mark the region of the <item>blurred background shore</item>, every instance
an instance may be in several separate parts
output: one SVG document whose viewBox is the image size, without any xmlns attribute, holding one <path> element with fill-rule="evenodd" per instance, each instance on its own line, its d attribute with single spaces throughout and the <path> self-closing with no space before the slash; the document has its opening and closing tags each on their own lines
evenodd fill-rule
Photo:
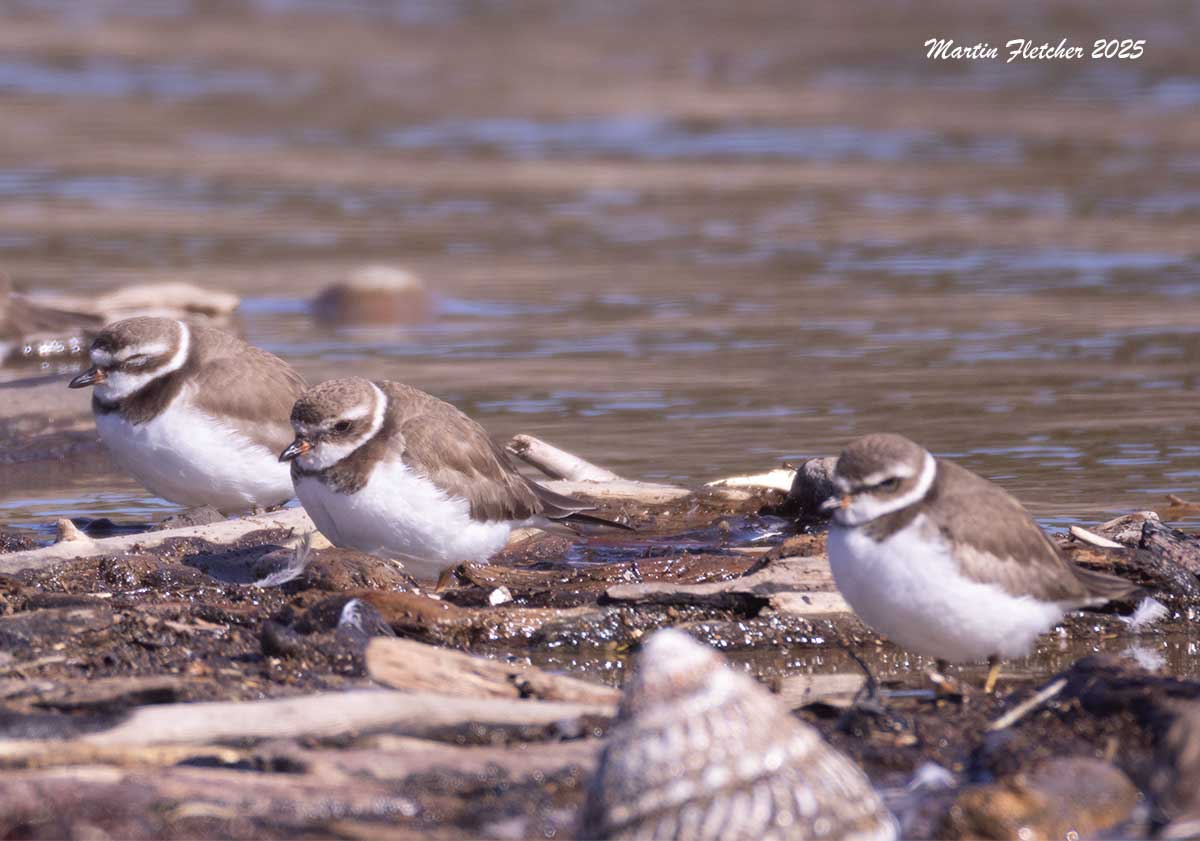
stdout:
<svg viewBox="0 0 1200 841">
<path fill-rule="evenodd" d="M 571 2 L 17 2 L 0 13 L 0 266 L 24 292 L 88 294 L 131 283 L 178 279 L 243 297 L 234 329 L 292 361 L 313 381 L 350 372 L 408 382 L 462 406 L 498 437 L 532 432 L 630 477 L 693 482 L 838 450 L 849 438 L 873 430 L 901 431 L 1005 484 L 1048 525 L 1099 519 L 1200 490 L 1200 15 L 1191 3 Z M 0 524 L 28 526 L 75 512 L 144 517 L 158 505 L 96 452 L 63 469 L 23 461 L 0 480 Z M 314 321 L 308 303 L 320 290 L 369 264 L 400 266 L 423 279 L 432 296 L 427 318 L 392 328 L 331 326 Z M 1091 46 L 1095 38 L 1146 39 L 1140 60 L 930 61 L 922 44 L 932 36 L 1001 45 L 1011 37 Z M 88 424 L 86 395 L 79 395 L 78 423 Z"/>
</svg>

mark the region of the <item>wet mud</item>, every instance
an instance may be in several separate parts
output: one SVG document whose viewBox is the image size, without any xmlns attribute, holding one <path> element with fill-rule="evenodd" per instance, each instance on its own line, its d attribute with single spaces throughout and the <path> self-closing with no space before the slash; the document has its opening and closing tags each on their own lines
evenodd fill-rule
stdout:
<svg viewBox="0 0 1200 841">
<path fill-rule="evenodd" d="M 25 837 L 77 836 L 93 828 L 130 837 L 368 837 L 402 831 L 430 837 L 570 837 L 615 698 L 639 641 L 656 628 L 676 626 L 720 651 L 779 695 L 786 705 L 865 770 L 911 837 L 1059 837 L 1065 831 L 1145 836 L 1185 809 L 1160 782 L 1171 761 L 1167 735 L 1200 693 L 1189 658 L 1196 645 L 1191 598 L 1148 579 L 1144 584 L 1171 608 L 1168 617 L 1145 629 L 1129 625 L 1130 604 L 1069 617 L 1029 658 L 1007 664 L 995 695 L 981 693 L 982 667 L 957 669 L 958 689 L 935 693 L 926 663 L 888 645 L 836 604 L 819 526 L 780 517 L 784 493 L 766 490 L 731 500 L 709 491 L 654 505 L 630 501 L 608 506 L 639 527 L 633 536 L 587 538 L 577 544 L 541 533 L 515 540 L 493 563 L 458 566 L 439 591 L 417 584 L 393 564 L 353 551 L 297 545 L 289 529 L 259 529 L 223 546 L 200 538 L 173 538 L 147 549 L 57 563 L 0 577 L 0 781 L 0 831 Z M 519 704 L 594 704 L 547 720 L 473 714 L 334 727 L 303 724 L 268 739 L 252 729 L 192 738 L 146 736 L 147 746 L 127 745 L 120 733 L 147 710 L 198 710 L 196 702 L 238 702 L 222 719 L 265 703 L 386 686 L 422 698 L 433 692 Z M 1138 575 L 1137 556 L 1170 557 L 1154 544 L 1103 550 L 1063 541 L 1075 561 Z M 1021 714 L 1022 705 L 1049 686 L 1055 692 Z M 413 648 L 386 653 L 398 637 Z M 867 697 L 865 668 L 879 689 Z M 1184 549 L 1200 544 L 1181 532 Z"/>
</svg>

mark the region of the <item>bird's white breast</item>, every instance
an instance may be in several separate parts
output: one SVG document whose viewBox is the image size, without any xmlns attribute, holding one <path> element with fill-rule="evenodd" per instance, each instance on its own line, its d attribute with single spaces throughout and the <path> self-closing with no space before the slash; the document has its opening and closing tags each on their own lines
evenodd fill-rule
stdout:
<svg viewBox="0 0 1200 841">
<path fill-rule="evenodd" d="M 420 578 L 435 578 L 443 570 L 457 563 L 468 561 L 484 561 L 504 546 L 512 526 L 506 522 L 479 522 L 471 519 L 467 500 L 450 497 L 425 477 L 411 470 L 399 460 L 387 460 L 376 465 L 363 489 L 351 494 L 337 492 L 315 477 L 303 476 L 296 481 L 296 494 L 321 532 L 334 544 L 401 561 L 407 571 Z"/>
<path fill-rule="evenodd" d="M 184 391 L 162 412 L 145 423 L 133 424 L 115 413 L 96 414 L 97 431 L 115 461 L 154 493 L 175 503 L 193 507 L 210 505 L 225 513 L 241 512 L 258 506 L 266 507 L 287 501 L 293 494 L 288 465 L 279 463 L 277 455 L 241 434 L 231 425 L 223 423 L 193 406 Z"/>
<path fill-rule="evenodd" d="M 998 586 L 976 582 L 962 575 L 948 544 L 933 530 L 926 530 L 924 514 L 880 543 L 859 529 L 832 525 L 828 537 L 828 557 L 839 590 L 863 621 L 905 649 L 931 657 L 957 662 L 983 659 L 992 655 L 1011 657 L 1027 654 L 1037 636 L 1051 628 L 1064 613 L 1056 604 L 1010 595 Z"/>
</svg>

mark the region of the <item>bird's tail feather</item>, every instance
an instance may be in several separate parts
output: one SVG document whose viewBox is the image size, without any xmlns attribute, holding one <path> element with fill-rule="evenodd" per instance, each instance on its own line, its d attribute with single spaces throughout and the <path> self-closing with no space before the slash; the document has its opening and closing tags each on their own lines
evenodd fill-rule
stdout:
<svg viewBox="0 0 1200 841">
<path fill-rule="evenodd" d="M 559 520 L 561 522 L 565 521 L 574 525 L 585 525 L 606 527 L 633 532 L 637 531 L 635 527 L 626 524 L 585 513 L 579 512 L 575 512 Z"/>
</svg>

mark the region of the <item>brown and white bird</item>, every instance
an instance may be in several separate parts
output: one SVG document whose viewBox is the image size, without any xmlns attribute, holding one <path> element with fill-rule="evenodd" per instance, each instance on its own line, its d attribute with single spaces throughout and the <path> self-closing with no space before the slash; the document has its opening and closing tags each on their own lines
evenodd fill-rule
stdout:
<svg viewBox="0 0 1200 841">
<path fill-rule="evenodd" d="M 862 620 L 903 648 L 944 661 L 960 662 L 1021 656 L 1029 652 L 1036 638 L 1057 623 L 1068 610 L 1104 604 L 1136 589 L 1129 581 L 1077 567 L 1066 560 L 1019 502 L 1003 489 L 955 463 L 936 458 L 915 442 L 894 434 L 872 434 L 852 442 L 839 457 L 832 481 L 839 494 L 824 504 L 834 514 L 828 537 L 828 555 L 837 587 Z"/>
<path fill-rule="evenodd" d="M 522 476 L 480 425 L 449 404 L 415 388 L 394 382 L 350 378 L 327 381 L 308 390 L 296 403 L 290 415 L 296 438 L 278 457 L 291 462 L 296 494 L 319 529 L 332 543 L 400 561 L 411 574 L 429 579 L 458 562 L 486 560 L 504 545 L 512 528 L 524 526 L 575 531 L 584 524 L 629 528 L 585 513 L 594 506 L 553 492 Z"/>
<path fill-rule="evenodd" d="M 277 454 L 292 438 L 288 417 L 292 406 L 306 386 L 303 380 L 284 360 L 220 331 L 165 318 L 137 317 L 112 323 L 95 338 L 89 352 L 92 367 L 69 382 L 72 388 L 95 386 L 92 403 L 98 434 L 116 462 L 156 494 L 172 502 L 193 507 L 209 505 L 226 514 L 283 503 L 294 495 L 289 470 L 278 462 Z"/>
</svg>

